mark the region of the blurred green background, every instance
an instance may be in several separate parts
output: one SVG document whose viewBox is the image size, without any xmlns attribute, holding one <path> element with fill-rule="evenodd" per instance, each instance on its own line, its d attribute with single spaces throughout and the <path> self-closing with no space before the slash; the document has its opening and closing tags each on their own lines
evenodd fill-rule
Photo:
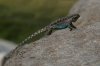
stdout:
<svg viewBox="0 0 100 66">
<path fill-rule="evenodd" d="M 59 18 L 60 17 L 66 16 L 69 10 L 76 1 L 77 0 L 0 0 L 0 38 L 1 38 L 12 41 L 18 43 L 25 39 L 26 37 L 40 29 L 47 25 L 51 22 Z M 42 35 L 38 36 L 38 39 L 40 36 Z"/>
</svg>

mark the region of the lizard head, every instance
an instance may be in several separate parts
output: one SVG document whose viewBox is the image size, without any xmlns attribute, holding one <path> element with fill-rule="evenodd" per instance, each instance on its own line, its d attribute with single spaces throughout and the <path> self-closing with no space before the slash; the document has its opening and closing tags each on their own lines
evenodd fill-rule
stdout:
<svg viewBox="0 0 100 66">
<path fill-rule="evenodd" d="M 76 22 L 80 16 L 79 14 L 75 14 L 71 15 L 72 22 Z"/>
</svg>

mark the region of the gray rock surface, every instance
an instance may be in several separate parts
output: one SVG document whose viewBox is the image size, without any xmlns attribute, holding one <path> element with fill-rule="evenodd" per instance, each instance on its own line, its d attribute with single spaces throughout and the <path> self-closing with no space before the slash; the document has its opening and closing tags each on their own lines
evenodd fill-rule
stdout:
<svg viewBox="0 0 100 66">
<path fill-rule="evenodd" d="M 5 62 L 4 66 L 100 66 L 100 0 L 79 0 L 79 2 L 71 9 L 70 13 L 80 13 L 81 16 L 76 25 L 77 25 L 78 29 L 75 30 L 70 32 L 68 29 L 60 30 L 59 30 L 55 32 L 51 35 L 47 37 L 43 37 L 43 38 L 39 40 L 29 44 L 29 45 L 27 44 L 17 49 L 16 49 L 14 53 L 12 53 L 11 58 L 10 58 Z"/>
<path fill-rule="evenodd" d="M 1 66 L 2 60 L 4 56 L 16 47 L 15 43 L 11 42 L 6 40 L 0 39 L 0 66 Z"/>
<path fill-rule="evenodd" d="M 81 27 L 81 28 L 85 26 L 89 25 L 95 22 L 100 22 L 100 0 L 80 0 L 76 3 L 78 4 L 74 4 L 76 5 L 70 10 L 70 13 L 79 13 L 81 16 L 80 20 L 77 22 L 79 27 Z"/>
</svg>

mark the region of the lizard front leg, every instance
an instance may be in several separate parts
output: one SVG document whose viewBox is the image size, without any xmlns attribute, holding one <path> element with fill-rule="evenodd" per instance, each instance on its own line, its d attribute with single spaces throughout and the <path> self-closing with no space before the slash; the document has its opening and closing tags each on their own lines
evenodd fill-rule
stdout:
<svg viewBox="0 0 100 66">
<path fill-rule="evenodd" d="M 77 28 L 71 23 L 70 26 L 75 29 Z"/>
<path fill-rule="evenodd" d="M 70 29 L 71 32 L 73 28 L 72 27 L 68 28 Z"/>
<path fill-rule="evenodd" d="M 72 31 L 74 27 L 75 30 L 76 28 L 72 23 L 68 25 L 68 26 L 71 32 Z"/>
<path fill-rule="evenodd" d="M 73 29 L 73 28 L 69 23 L 68 27 L 70 30 L 71 32 Z"/>
</svg>

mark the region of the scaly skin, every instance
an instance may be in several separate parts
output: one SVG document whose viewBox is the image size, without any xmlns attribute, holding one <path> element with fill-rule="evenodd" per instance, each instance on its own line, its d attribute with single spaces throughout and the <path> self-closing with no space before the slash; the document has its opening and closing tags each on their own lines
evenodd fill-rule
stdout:
<svg viewBox="0 0 100 66">
<path fill-rule="evenodd" d="M 53 30 L 58 30 L 68 28 L 70 29 L 70 31 L 74 29 L 72 28 L 76 29 L 76 28 L 72 23 L 72 22 L 76 22 L 77 20 L 80 16 L 79 14 L 73 14 L 73 15 L 61 18 L 60 18 L 57 20 L 53 22 L 49 25 L 43 28 L 32 34 L 19 44 L 21 45 L 26 44 L 24 43 L 31 39 L 35 36 L 45 31 L 46 31 L 47 35 L 50 35 L 51 34 Z"/>
</svg>

